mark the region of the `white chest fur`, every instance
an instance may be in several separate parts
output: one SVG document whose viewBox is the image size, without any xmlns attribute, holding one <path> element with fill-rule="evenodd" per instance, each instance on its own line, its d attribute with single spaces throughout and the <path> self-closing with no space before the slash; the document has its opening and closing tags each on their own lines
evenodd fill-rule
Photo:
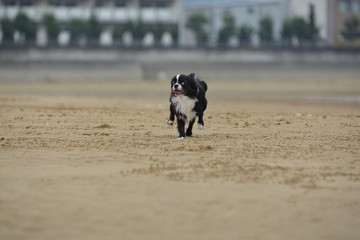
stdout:
<svg viewBox="0 0 360 240">
<path fill-rule="evenodd" d="M 188 97 L 184 95 L 179 95 L 171 98 L 171 102 L 174 104 L 175 108 L 175 110 L 185 116 L 183 120 L 187 121 L 191 121 L 192 120 L 196 117 L 196 113 L 194 110 L 195 103 L 199 100 L 195 99 L 193 99 Z"/>
</svg>

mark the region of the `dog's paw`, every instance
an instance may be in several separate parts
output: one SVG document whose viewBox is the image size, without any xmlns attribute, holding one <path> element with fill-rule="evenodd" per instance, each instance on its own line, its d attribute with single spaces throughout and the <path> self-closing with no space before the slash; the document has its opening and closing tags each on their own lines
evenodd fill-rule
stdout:
<svg viewBox="0 0 360 240">
<path fill-rule="evenodd" d="M 174 125 L 174 121 L 170 120 L 166 123 L 169 125 Z"/>
<path fill-rule="evenodd" d="M 180 137 L 176 140 L 184 140 L 184 137 Z"/>
<path fill-rule="evenodd" d="M 198 126 L 198 127 L 200 130 L 204 128 L 204 125 L 199 123 Z"/>
</svg>

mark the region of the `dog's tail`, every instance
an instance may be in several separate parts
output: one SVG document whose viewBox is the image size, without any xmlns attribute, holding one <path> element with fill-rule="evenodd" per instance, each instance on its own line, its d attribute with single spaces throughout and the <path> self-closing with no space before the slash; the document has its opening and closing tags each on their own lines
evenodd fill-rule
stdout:
<svg viewBox="0 0 360 240">
<path fill-rule="evenodd" d="M 204 89 L 205 93 L 206 92 L 208 88 L 206 82 L 199 80 Z"/>
</svg>

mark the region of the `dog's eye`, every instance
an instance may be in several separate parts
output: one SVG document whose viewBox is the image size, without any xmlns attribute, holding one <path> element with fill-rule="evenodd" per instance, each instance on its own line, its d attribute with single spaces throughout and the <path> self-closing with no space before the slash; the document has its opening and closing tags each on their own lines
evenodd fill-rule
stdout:
<svg viewBox="0 0 360 240">
<path fill-rule="evenodd" d="M 183 85 L 186 83 L 184 82 L 179 83 L 182 85 Z"/>
</svg>

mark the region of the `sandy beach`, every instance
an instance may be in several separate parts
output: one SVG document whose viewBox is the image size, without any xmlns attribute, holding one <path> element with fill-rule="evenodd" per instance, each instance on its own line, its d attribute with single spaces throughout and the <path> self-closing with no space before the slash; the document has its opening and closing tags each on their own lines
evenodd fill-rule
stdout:
<svg viewBox="0 0 360 240">
<path fill-rule="evenodd" d="M 194 129 L 193 137 L 178 142 L 176 128 L 167 125 L 169 85 L 166 81 L 148 82 L 64 82 L 0 82 L 0 239 L 154 239 L 275 239 L 359 239 L 360 231 L 360 82 L 352 80 L 315 81 L 210 81 L 208 95 L 209 107 L 204 115 L 205 126 L 203 130 Z"/>
</svg>

